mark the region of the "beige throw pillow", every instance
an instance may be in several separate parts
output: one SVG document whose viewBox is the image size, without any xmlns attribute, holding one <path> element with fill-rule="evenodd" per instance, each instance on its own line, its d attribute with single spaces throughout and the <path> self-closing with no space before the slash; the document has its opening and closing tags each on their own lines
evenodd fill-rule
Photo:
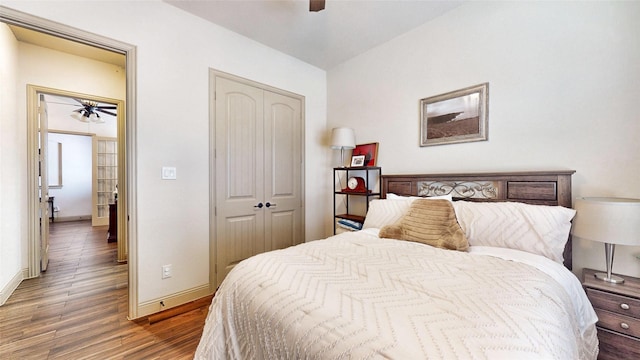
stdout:
<svg viewBox="0 0 640 360">
<path fill-rule="evenodd" d="M 458 250 L 462 251 L 467 250 L 469 245 L 464 233 L 457 222 L 454 209 L 450 201 L 444 200 L 432 200 L 420 199 L 412 202 L 411 206 L 407 212 L 398 223 L 382 227 L 379 234 L 380 238 L 392 238 L 423 243 L 429 245 L 445 249 Z"/>
</svg>

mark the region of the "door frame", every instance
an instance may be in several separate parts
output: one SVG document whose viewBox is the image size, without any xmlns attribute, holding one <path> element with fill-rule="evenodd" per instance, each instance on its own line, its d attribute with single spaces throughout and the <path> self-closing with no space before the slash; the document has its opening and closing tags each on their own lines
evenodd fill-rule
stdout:
<svg viewBox="0 0 640 360">
<path fill-rule="evenodd" d="M 0 21 L 9 24 L 19 26 L 69 40 L 104 49 L 125 55 L 126 61 L 126 95 L 124 111 L 124 124 L 118 128 L 119 147 L 123 149 L 122 154 L 124 161 L 120 163 L 122 170 L 119 169 L 119 178 L 123 179 L 119 195 L 123 207 L 122 216 L 126 221 L 122 222 L 123 240 L 122 245 L 127 256 L 127 262 L 129 279 L 128 290 L 128 319 L 134 319 L 138 317 L 138 279 L 137 268 L 138 264 L 137 241 L 137 202 L 135 196 L 127 196 L 130 192 L 135 194 L 137 181 L 136 174 L 136 131 L 136 46 L 95 34 L 2 6 L 0 6 Z M 29 217 L 28 240 L 28 277 L 39 277 L 39 262 L 34 260 L 40 253 L 36 248 L 37 240 L 33 216 L 35 212 L 36 201 L 33 189 L 37 189 L 34 174 L 37 174 L 36 157 L 32 150 L 33 122 L 28 114 L 28 165 L 27 170 L 29 195 L 28 200 Z M 35 108 L 33 104 L 27 103 L 27 109 L 32 112 Z"/>
</svg>

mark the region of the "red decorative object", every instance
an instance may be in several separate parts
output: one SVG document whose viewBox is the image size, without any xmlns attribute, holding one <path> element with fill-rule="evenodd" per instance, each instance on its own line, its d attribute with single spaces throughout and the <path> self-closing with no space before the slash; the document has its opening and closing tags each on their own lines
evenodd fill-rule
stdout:
<svg viewBox="0 0 640 360">
<path fill-rule="evenodd" d="M 360 177 L 352 177 L 348 179 L 347 187 L 341 190 L 343 191 L 341 192 L 358 193 L 364 193 L 368 192 L 368 190 L 366 186 L 364 178 Z"/>
<path fill-rule="evenodd" d="M 374 143 L 362 144 L 356 145 L 352 152 L 352 157 L 356 156 L 365 155 L 365 160 L 363 166 L 376 166 L 377 157 L 378 151 L 378 143 L 376 142 Z"/>
</svg>

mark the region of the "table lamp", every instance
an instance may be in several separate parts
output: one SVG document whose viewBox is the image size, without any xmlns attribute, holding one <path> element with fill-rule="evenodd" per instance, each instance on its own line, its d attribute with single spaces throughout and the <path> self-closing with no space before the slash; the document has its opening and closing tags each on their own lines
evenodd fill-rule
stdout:
<svg viewBox="0 0 640 360">
<path fill-rule="evenodd" d="M 350 128 L 344 127 L 332 128 L 331 147 L 333 149 L 341 149 L 341 167 L 345 167 L 344 156 L 344 149 L 351 149 L 355 148 L 355 137 L 354 130 Z"/>
<path fill-rule="evenodd" d="M 575 236 L 593 241 L 604 242 L 607 273 L 595 273 L 596 278 L 612 283 L 623 283 L 625 279 L 612 274 L 615 245 L 640 246 L 640 199 L 604 197 L 587 197 L 576 199 L 575 206 L 576 213 L 571 232 Z"/>
</svg>

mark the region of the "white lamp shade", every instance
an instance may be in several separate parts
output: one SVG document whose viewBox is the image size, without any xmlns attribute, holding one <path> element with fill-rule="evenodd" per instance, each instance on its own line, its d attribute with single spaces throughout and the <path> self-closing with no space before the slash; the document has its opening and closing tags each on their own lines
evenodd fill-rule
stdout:
<svg viewBox="0 0 640 360">
<path fill-rule="evenodd" d="M 355 136 L 353 128 L 342 127 L 332 128 L 331 148 L 336 149 L 351 149 L 355 148 Z"/>
<path fill-rule="evenodd" d="M 578 237 L 594 241 L 619 245 L 640 246 L 640 199 L 600 197 L 577 198 L 575 204 L 576 215 L 573 221 L 572 234 Z"/>
</svg>

